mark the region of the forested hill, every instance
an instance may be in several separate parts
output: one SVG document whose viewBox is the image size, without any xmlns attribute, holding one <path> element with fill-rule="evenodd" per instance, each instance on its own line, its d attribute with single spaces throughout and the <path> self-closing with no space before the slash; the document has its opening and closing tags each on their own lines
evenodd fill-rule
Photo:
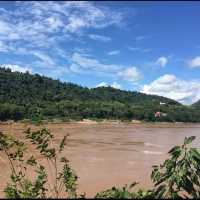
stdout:
<svg viewBox="0 0 200 200">
<path fill-rule="evenodd" d="M 39 104 L 42 102 L 57 102 L 65 100 L 95 101 L 106 101 L 104 102 L 114 101 L 131 104 L 139 104 L 154 103 L 159 103 L 160 101 L 171 104 L 179 104 L 173 100 L 162 97 L 144 94 L 136 92 L 132 92 L 124 91 L 110 87 L 103 87 L 91 89 L 86 88 L 70 83 L 63 83 L 58 80 L 54 80 L 37 74 L 36 75 L 32 75 L 28 73 L 12 72 L 8 69 L 0 68 L 0 87 L 1 91 L 0 96 L 0 101 L 1 103 L 5 102 L 20 105 L 25 105 L 28 103 L 35 104 Z"/>
<path fill-rule="evenodd" d="M 196 102 L 191 106 L 193 106 L 199 108 L 200 108 L 200 100 Z"/>
<path fill-rule="evenodd" d="M 160 120 L 165 121 L 196 121 L 200 119 L 200 116 L 196 113 L 194 109 L 186 107 L 175 101 L 170 99 L 154 95 L 149 95 L 136 92 L 125 91 L 108 87 L 102 87 L 90 89 L 70 83 L 65 83 L 42 76 L 38 75 L 39 74 L 32 75 L 28 73 L 12 72 L 10 69 L 0 68 L 0 120 L 12 119 L 17 120 L 27 118 L 34 120 L 52 118 L 61 118 L 64 120 L 73 119 L 77 119 L 77 120 L 85 118 L 101 119 L 105 118 L 112 119 L 136 119 L 150 121 Z M 154 113 L 158 111 L 166 113 L 158 119 L 155 119 Z M 163 104 L 159 105 L 161 101 Z"/>
</svg>

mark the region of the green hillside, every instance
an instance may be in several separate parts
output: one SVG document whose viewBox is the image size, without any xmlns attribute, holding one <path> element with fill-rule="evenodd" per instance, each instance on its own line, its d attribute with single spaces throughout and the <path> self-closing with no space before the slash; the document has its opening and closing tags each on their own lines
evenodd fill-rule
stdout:
<svg viewBox="0 0 200 200">
<path fill-rule="evenodd" d="M 28 73 L 12 72 L 10 69 L 0 68 L 0 120 L 6 120 L 11 119 L 18 120 L 26 118 L 34 120 L 38 119 L 61 118 L 65 120 L 70 119 L 97 118 L 101 119 L 105 118 L 110 119 L 136 119 L 148 121 L 155 121 L 154 113 L 157 111 L 161 111 L 168 114 L 163 117 L 160 117 L 159 120 L 164 121 L 198 121 L 200 117 L 193 108 L 186 107 L 175 101 L 167 98 L 154 95 L 149 95 L 136 92 L 125 91 L 108 87 L 102 87 L 90 89 L 85 87 L 82 87 L 72 83 L 65 83 L 47 77 L 41 76 L 37 74 L 33 75 Z M 166 104 L 164 105 L 160 105 L 160 101 Z"/>
<path fill-rule="evenodd" d="M 200 100 L 196 102 L 191 106 L 196 107 L 200 108 Z"/>
</svg>

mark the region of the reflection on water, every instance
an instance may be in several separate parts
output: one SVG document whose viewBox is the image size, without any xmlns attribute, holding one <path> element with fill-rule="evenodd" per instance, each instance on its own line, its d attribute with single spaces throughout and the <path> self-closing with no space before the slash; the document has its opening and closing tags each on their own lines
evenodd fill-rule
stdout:
<svg viewBox="0 0 200 200">
<path fill-rule="evenodd" d="M 165 146 L 156 144 L 149 143 L 148 142 L 143 144 L 146 146 L 149 146 L 161 148 Z"/>
<path fill-rule="evenodd" d="M 165 154 L 162 152 L 157 151 L 153 151 L 143 150 L 145 151 L 141 151 L 145 154 L 158 155 Z"/>
</svg>

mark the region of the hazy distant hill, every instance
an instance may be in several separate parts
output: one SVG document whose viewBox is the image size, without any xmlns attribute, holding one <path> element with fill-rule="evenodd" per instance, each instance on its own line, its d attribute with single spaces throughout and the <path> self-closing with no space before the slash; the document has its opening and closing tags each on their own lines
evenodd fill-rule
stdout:
<svg viewBox="0 0 200 200">
<path fill-rule="evenodd" d="M 158 120 L 167 121 L 200 121 L 200 116 L 196 113 L 194 109 L 184 106 L 173 100 L 167 98 L 154 95 L 149 95 L 136 92 L 125 91 L 108 87 L 102 87 L 90 89 L 85 87 L 82 87 L 72 83 L 65 83 L 47 77 L 41 76 L 37 74 L 33 75 L 28 73 L 12 72 L 10 69 L 0 68 L 0 120 L 14 119 L 16 120 L 26 118 L 36 119 L 53 118 L 73 119 L 92 118 L 130 119 L 136 119 L 149 121 L 153 121 L 157 120 L 154 115 L 158 110 L 168 114 Z M 165 103 L 164 105 L 160 105 L 160 102 Z"/>
</svg>

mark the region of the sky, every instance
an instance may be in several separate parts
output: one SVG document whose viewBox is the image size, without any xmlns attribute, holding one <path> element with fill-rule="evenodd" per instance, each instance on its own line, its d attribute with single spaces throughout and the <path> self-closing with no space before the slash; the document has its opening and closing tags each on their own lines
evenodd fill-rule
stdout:
<svg viewBox="0 0 200 200">
<path fill-rule="evenodd" d="M 9 68 L 13 71 L 36 73 L 57 79 L 67 82 L 72 82 L 88 88 L 103 86 L 111 86 L 122 90 L 137 91 L 149 94 L 154 94 L 164 96 L 175 100 L 187 105 L 195 102 L 200 99 L 200 28 L 199 24 L 200 18 L 200 6 L 199 2 L 169 2 L 165 1 L 161 2 L 157 1 L 147 2 L 127 2 L 123 1 L 89 2 L 84 1 L 48 2 L 18 2 L 0 2 L 0 66 Z"/>
</svg>

